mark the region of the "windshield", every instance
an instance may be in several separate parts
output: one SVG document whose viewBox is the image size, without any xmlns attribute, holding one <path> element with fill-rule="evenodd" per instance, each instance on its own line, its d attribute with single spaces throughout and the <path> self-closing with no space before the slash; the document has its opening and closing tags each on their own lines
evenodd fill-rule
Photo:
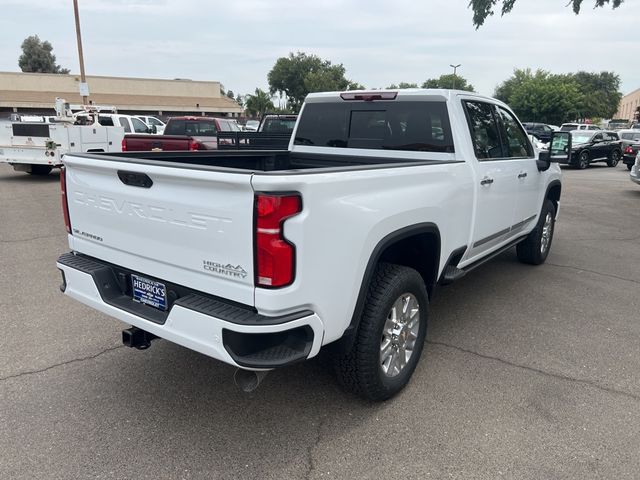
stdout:
<svg viewBox="0 0 640 480">
<path fill-rule="evenodd" d="M 570 131 L 574 130 L 578 128 L 578 125 L 576 124 L 563 124 L 560 129 L 560 131 Z"/>
<path fill-rule="evenodd" d="M 592 137 L 592 134 L 588 133 L 574 133 L 576 132 L 572 133 L 572 141 L 574 144 L 577 143 L 585 143 L 589 142 Z"/>
<path fill-rule="evenodd" d="M 640 131 L 636 133 L 623 133 L 621 134 L 621 138 L 624 140 L 636 140 L 640 141 Z"/>
</svg>

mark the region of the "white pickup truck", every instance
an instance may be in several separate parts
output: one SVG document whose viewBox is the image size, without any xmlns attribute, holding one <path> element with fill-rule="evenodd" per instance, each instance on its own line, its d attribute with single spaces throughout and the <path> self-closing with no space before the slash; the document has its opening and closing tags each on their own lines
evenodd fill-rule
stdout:
<svg viewBox="0 0 640 480">
<path fill-rule="evenodd" d="M 314 93 L 307 97 L 287 151 L 128 152 L 121 154 L 68 154 L 61 179 L 63 207 L 70 248 L 56 263 L 63 276 L 62 291 L 71 297 L 134 327 L 122 332 L 125 344 L 144 349 L 158 336 L 238 367 L 245 387 L 257 386 L 261 372 L 314 357 L 324 347 L 331 350 L 341 384 L 372 401 L 387 399 L 407 385 L 421 354 L 427 329 L 429 301 L 437 285 L 448 284 L 504 250 L 516 246 L 519 260 L 532 265 L 544 263 L 551 245 L 561 192 L 561 172 L 557 162 L 571 152 L 569 133 L 555 132 L 549 151 L 537 154 L 512 110 L 499 101 L 466 92 L 441 90 Z"/>
</svg>

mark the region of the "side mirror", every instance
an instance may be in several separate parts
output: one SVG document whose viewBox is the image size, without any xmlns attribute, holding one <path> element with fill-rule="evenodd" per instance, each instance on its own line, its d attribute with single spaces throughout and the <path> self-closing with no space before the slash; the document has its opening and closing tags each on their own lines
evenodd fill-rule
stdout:
<svg viewBox="0 0 640 480">
<path fill-rule="evenodd" d="M 570 160 L 572 149 L 572 140 L 570 132 L 553 132 L 550 139 L 549 146 L 549 150 L 541 153 L 538 165 L 539 170 L 543 171 L 549 168 L 552 162 L 568 164 Z M 541 169 L 541 162 L 543 162 L 542 166 L 547 168 Z"/>
<path fill-rule="evenodd" d="M 149 127 L 148 131 L 152 134 L 157 134 L 157 127 L 154 125 L 153 125 Z"/>
<path fill-rule="evenodd" d="M 550 153 L 547 149 L 547 151 L 542 151 L 539 153 L 539 157 L 536 161 L 537 167 L 540 172 L 545 171 L 549 169 L 551 165 Z"/>
</svg>

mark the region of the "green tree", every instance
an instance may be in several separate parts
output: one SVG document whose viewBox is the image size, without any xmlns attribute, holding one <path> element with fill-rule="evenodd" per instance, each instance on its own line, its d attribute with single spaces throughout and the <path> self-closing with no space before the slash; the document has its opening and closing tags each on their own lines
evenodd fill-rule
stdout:
<svg viewBox="0 0 640 480">
<path fill-rule="evenodd" d="M 516 70 L 513 76 L 498 86 L 494 96 L 508 104 L 523 121 L 533 121 L 554 124 L 560 124 L 580 117 L 580 109 L 584 99 L 584 95 L 578 82 L 570 75 L 554 75 L 546 71 L 538 70 L 534 73 L 529 69 L 524 70 Z"/>
<path fill-rule="evenodd" d="M 515 89 L 519 87 L 523 83 L 529 79 L 533 75 L 530 69 L 515 69 L 513 76 L 506 80 L 497 87 L 494 94 L 494 97 L 506 103 L 508 103 Z"/>
<path fill-rule="evenodd" d="M 476 28 L 478 28 L 484 24 L 486 18 L 494 14 L 494 7 L 498 4 L 502 4 L 500 11 L 502 16 L 510 12 L 513 8 L 517 0 L 470 0 L 469 6 L 473 9 L 473 23 Z M 607 4 L 611 4 L 613 8 L 617 8 L 622 4 L 624 0 L 595 0 L 595 7 L 602 7 Z M 570 0 L 564 4 L 572 7 L 574 13 L 579 14 L 584 0 Z"/>
<path fill-rule="evenodd" d="M 235 96 L 233 91 L 232 90 L 228 90 L 226 93 L 226 96 L 231 99 L 234 99 Z"/>
<path fill-rule="evenodd" d="M 41 41 L 37 35 L 33 35 L 26 38 L 22 43 L 21 48 L 23 53 L 19 57 L 18 62 L 19 66 L 23 72 L 51 73 L 64 74 L 68 74 L 69 70 L 62 67 L 56 64 L 56 56 L 52 54 L 53 47 L 51 43 L 47 41 Z"/>
<path fill-rule="evenodd" d="M 366 88 L 365 86 L 357 82 L 349 81 L 349 83 L 347 87 L 347 90 L 365 90 Z"/>
<path fill-rule="evenodd" d="M 273 112 L 271 113 L 280 114 L 289 114 L 296 113 L 292 111 L 292 109 L 287 106 L 283 106 L 285 107 L 274 107 L 274 109 L 269 111 Z"/>
<path fill-rule="evenodd" d="M 354 89 L 361 86 L 345 79 L 345 67 L 341 64 L 333 65 L 330 61 L 322 59 L 315 55 L 311 55 L 301 52 L 290 53 L 288 57 L 282 57 L 277 60 L 274 66 L 268 74 L 268 80 L 271 94 L 283 93 L 287 96 L 290 108 L 295 111 L 299 110 L 307 94 L 312 92 Z"/>
<path fill-rule="evenodd" d="M 436 79 L 428 79 L 422 84 L 422 88 L 449 89 L 455 88 L 457 90 L 474 91 L 474 87 L 463 77 L 459 75 L 445 74 Z"/>
<path fill-rule="evenodd" d="M 582 117 L 587 118 L 600 117 L 608 119 L 612 118 L 617 111 L 622 95 L 620 91 L 620 79 L 618 75 L 612 72 L 589 73 L 581 71 L 571 76 L 579 85 L 584 97 L 580 108 Z"/>
<path fill-rule="evenodd" d="M 401 82 L 398 84 L 393 84 L 386 88 L 391 89 L 405 89 L 418 88 L 418 83 L 413 83 Z"/>
<path fill-rule="evenodd" d="M 529 69 L 515 70 L 513 75 L 496 88 L 494 96 L 508 104 L 525 120 L 552 123 L 560 123 L 578 119 L 611 118 L 616 112 L 622 95 L 619 91 L 620 79 L 615 73 L 609 72 L 594 73 L 582 72 L 557 75 L 541 70 L 534 72 Z"/>
<path fill-rule="evenodd" d="M 256 87 L 254 94 L 249 94 L 245 96 L 245 104 L 244 104 L 246 112 L 251 116 L 258 117 L 262 116 L 266 112 L 271 111 L 275 108 L 271 99 L 270 95 L 266 92 Z"/>
</svg>

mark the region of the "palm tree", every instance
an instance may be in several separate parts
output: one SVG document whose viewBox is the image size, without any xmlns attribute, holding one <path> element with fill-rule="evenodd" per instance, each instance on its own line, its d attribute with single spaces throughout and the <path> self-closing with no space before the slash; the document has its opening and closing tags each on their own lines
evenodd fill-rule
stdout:
<svg viewBox="0 0 640 480">
<path fill-rule="evenodd" d="M 252 116 L 262 116 L 265 112 L 274 110 L 275 108 L 271 98 L 268 93 L 256 87 L 254 94 L 248 94 L 245 99 L 245 108 L 248 114 Z"/>
</svg>

